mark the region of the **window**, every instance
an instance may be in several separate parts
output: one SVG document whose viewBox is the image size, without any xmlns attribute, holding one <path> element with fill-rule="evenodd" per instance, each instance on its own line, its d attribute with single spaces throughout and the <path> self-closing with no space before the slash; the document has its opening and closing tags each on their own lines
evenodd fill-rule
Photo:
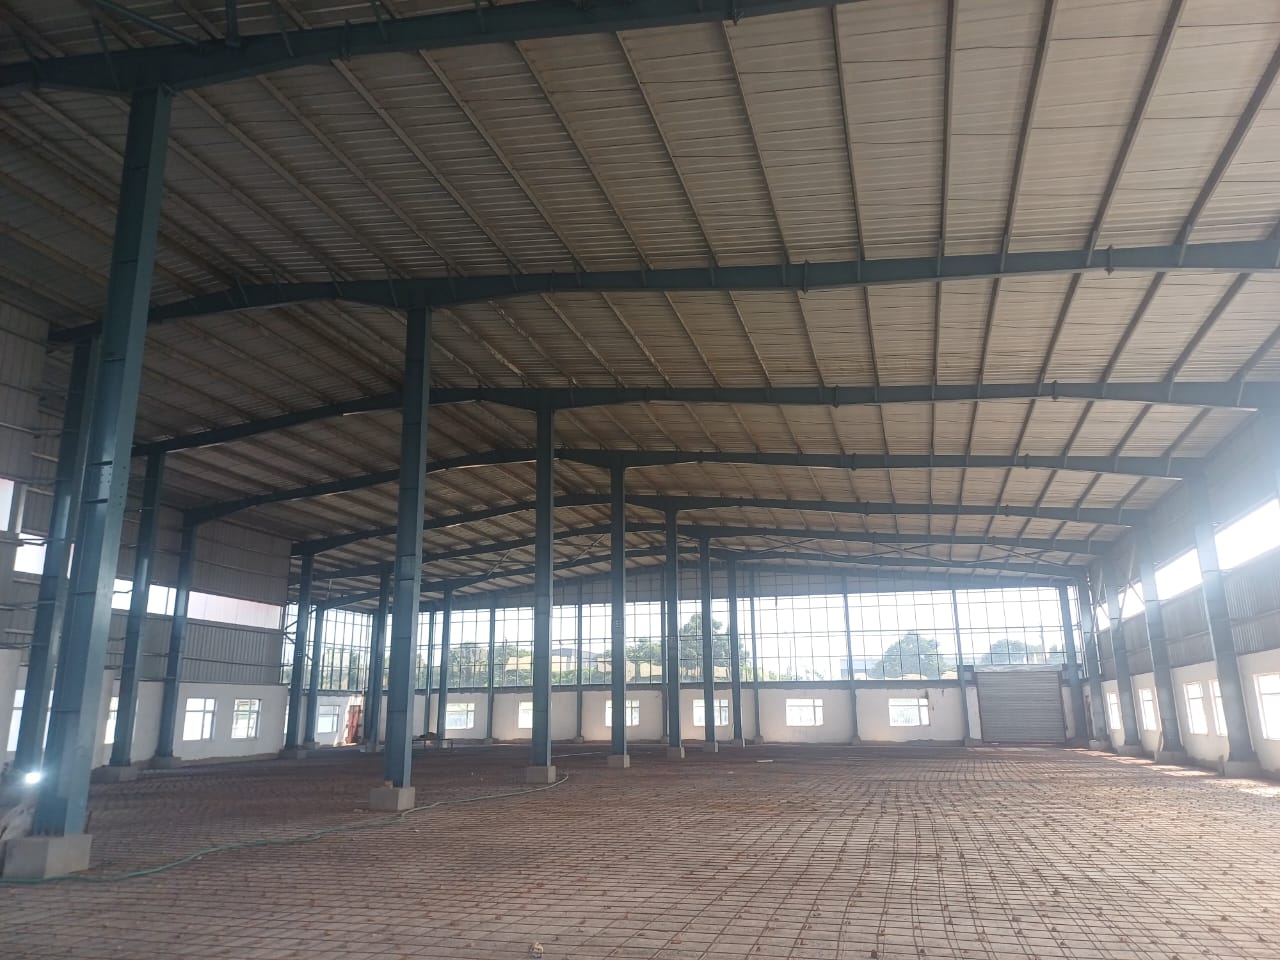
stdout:
<svg viewBox="0 0 1280 960">
<path fill-rule="evenodd" d="M 216 701 L 212 698 L 187 698 L 186 703 L 183 730 L 183 741 L 205 741 L 213 739 L 213 735 Z"/>
<path fill-rule="evenodd" d="M 12 479 L 0 478 L 0 531 L 7 531 L 11 520 L 13 499 L 16 485 Z"/>
<path fill-rule="evenodd" d="M 1205 708 L 1203 684 L 1197 682 L 1184 683 L 1184 693 L 1187 707 L 1188 727 L 1188 733 L 1195 735 L 1206 735 L 1208 731 L 1207 715 Z"/>
<path fill-rule="evenodd" d="M 445 726 L 447 730 L 465 730 L 472 729 L 475 724 L 475 703 L 471 702 L 464 703 L 447 703 L 446 708 L 446 719 Z"/>
<path fill-rule="evenodd" d="M 1140 705 L 1143 729 L 1149 731 L 1155 731 L 1159 729 L 1153 689 L 1144 688 L 1139 690 Z"/>
<path fill-rule="evenodd" d="M 1226 736 L 1227 728 L 1220 686 L 1216 678 L 1212 683 L 1211 687 L 1214 704 L 1214 717 L 1215 733 L 1219 736 Z"/>
<path fill-rule="evenodd" d="M 925 726 L 929 724 L 929 702 L 927 697 L 889 698 L 888 705 L 890 726 Z"/>
<path fill-rule="evenodd" d="M 728 700 L 722 699 L 715 699 L 714 704 L 716 726 L 727 726 L 729 722 L 729 711 Z M 693 727 L 705 727 L 705 701 L 700 699 L 693 702 Z"/>
<path fill-rule="evenodd" d="M 119 698 L 113 695 L 110 700 L 104 739 L 104 744 L 109 745 L 114 744 L 118 716 Z"/>
<path fill-rule="evenodd" d="M 1117 692 L 1108 692 L 1107 697 L 1107 705 L 1109 729 L 1113 731 L 1121 731 L 1123 728 L 1119 697 Z"/>
<path fill-rule="evenodd" d="M 317 720 L 317 735 L 332 735 L 338 732 L 340 720 L 340 707 L 336 705 L 320 705 Z"/>
<path fill-rule="evenodd" d="M 803 699 L 787 699 L 785 704 L 786 714 L 786 725 L 791 726 L 823 726 L 823 699 L 805 698 Z"/>
<path fill-rule="evenodd" d="M 45 553 L 45 541 L 43 537 L 19 532 L 19 543 L 14 556 L 14 572 L 38 575 L 42 575 Z"/>
<path fill-rule="evenodd" d="M 1256 675 L 1255 684 L 1258 696 L 1263 738 L 1270 740 L 1280 740 L 1280 674 Z"/>
<path fill-rule="evenodd" d="M 23 705 L 25 701 L 25 689 L 18 689 L 15 694 L 6 750 L 11 753 L 16 751 Z"/>
<path fill-rule="evenodd" d="M 1215 542 L 1219 557 L 1219 564 L 1222 570 L 1232 569 L 1280 545 L 1280 502 L 1274 499 L 1233 522 L 1222 527 L 1215 533 Z"/>
<path fill-rule="evenodd" d="M 625 726 L 630 727 L 639 726 L 640 710 L 640 704 L 638 700 L 626 700 L 625 705 L 626 715 Z M 613 706 L 612 699 L 606 701 L 605 706 L 605 717 L 604 722 L 606 727 L 612 727 Z"/>
<path fill-rule="evenodd" d="M 231 737 L 233 740 L 256 739 L 258 735 L 261 704 L 260 699 L 238 699 L 234 701 Z"/>
<path fill-rule="evenodd" d="M 517 725 L 518 729 L 532 729 L 533 725 L 533 705 L 532 701 L 521 701 L 518 706 Z"/>
<path fill-rule="evenodd" d="M 1191 549 L 1156 570 L 1155 576 L 1157 592 L 1162 601 L 1175 597 L 1199 586 L 1201 582 L 1201 574 L 1197 550 Z"/>
</svg>

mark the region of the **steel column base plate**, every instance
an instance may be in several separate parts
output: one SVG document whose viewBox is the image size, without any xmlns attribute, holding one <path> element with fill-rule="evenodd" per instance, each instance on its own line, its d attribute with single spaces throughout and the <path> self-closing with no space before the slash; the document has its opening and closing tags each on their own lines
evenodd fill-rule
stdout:
<svg viewBox="0 0 1280 960">
<path fill-rule="evenodd" d="M 666 758 L 670 760 L 681 760 L 685 758 L 685 751 L 683 746 L 668 746 L 666 749 Z"/>
<path fill-rule="evenodd" d="M 610 754 L 607 759 L 607 767 L 615 769 L 628 769 L 631 765 L 631 757 L 627 754 Z"/>
<path fill-rule="evenodd" d="M 149 761 L 150 768 L 156 770 L 168 770 L 178 768 L 182 766 L 182 758 L 171 756 L 164 757 L 156 756 Z"/>
<path fill-rule="evenodd" d="M 556 782 L 556 768 L 553 764 L 546 766 L 530 766 L 525 769 L 525 782 L 529 784 L 550 784 Z"/>
<path fill-rule="evenodd" d="M 369 803 L 369 810 L 380 812 L 403 812 L 411 809 L 415 806 L 416 796 L 416 787 L 400 787 L 382 786 L 371 789 Z"/>
<path fill-rule="evenodd" d="M 1261 775 L 1262 771 L 1260 763 L 1256 760 L 1238 761 L 1226 760 L 1221 763 L 1221 773 L 1224 777 L 1233 778 L 1252 778 Z"/>
<path fill-rule="evenodd" d="M 136 780 L 141 772 L 139 768 L 132 766 L 119 766 L 110 765 L 97 768 L 91 773 L 91 778 L 94 782 L 105 783 L 116 783 Z"/>
</svg>

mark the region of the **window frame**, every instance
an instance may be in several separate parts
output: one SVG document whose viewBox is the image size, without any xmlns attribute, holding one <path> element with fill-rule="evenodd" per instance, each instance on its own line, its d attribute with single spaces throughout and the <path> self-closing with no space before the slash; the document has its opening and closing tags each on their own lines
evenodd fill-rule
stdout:
<svg viewBox="0 0 1280 960">
<path fill-rule="evenodd" d="M 1254 686 L 1257 699 L 1262 739 L 1271 741 L 1280 740 L 1280 672 L 1259 674 L 1254 676 Z M 1263 690 L 1263 681 L 1274 682 L 1275 690 Z"/>
<path fill-rule="evenodd" d="M 1227 727 L 1219 680 L 1215 677 L 1211 684 L 1211 692 L 1213 700 L 1213 714 L 1215 735 L 1222 737 L 1227 736 Z"/>
<path fill-rule="evenodd" d="M 1155 691 L 1151 688 L 1139 688 L 1139 698 L 1142 729 L 1147 732 L 1158 732 L 1160 728 L 1158 711 L 1156 706 Z"/>
<path fill-rule="evenodd" d="M 468 700 L 469 701 L 450 702 L 446 703 L 445 720 L 445 730 L 471 730 L 475 728 L 476 712 L 476 702 Z M 461 717 L 466 719 L 465 725 L 454 721 Z"/>
<path fill-rule="evenodd" d="M 889 697 L 887 701 L 887 707 L 889 726 L 901 728 L 920 727 L 930 727 L 929 699 L 926 695 L 916 697 Z M 895 719 L 895 710 L 901 711 L 914 710 L 915 722 L 907 722 Z"/>
<path fill-rule="evenodd" d="M 112 695 L 109 701 L 106 723 L 104 730 L 103 746 L 108 746 L 113 745 L 115 741 L 116 730 L 118 722 L 119 700 L 118 695 Z"/>
<path fill-rule="evenodd" d="M 785 703 L 785 724 L 789 727 L 819 727 L 825 725 L 824 712 L 824 699 L 817 697 L 809 698 L 786 698 Z M 807 722 L 797 718 L 803 715 L 803 711 L 809 711 L 809 718 Z"/>
<path fill-rule="evenodd" d="M 716 698 L 714 702 L 715 718 L 715 728 L 730 726 L 729 705 L 729 699 Z M 693 718 L 692 723 L 693 727 L 705 728 L 705 698 L 700 698 L 693 701 Z M 702 715 L 700 721 L 699 716 L 700 710 Z"/>
<path fill-rule="evenodd" d="M 1113 732 L 1123 732 L 1123 715 L 1118 691 L 1112 691 L 1106 692 L 1106 701 L 1108 724 L 1108 731 Z"/>
<path fill-rule="evenodd" d="M 640 700 L 626 699 L 624 703 L 625 717 L 625 726 L 629 728 L 638 726 L 640 722 Z M 612 729 L 613 702 L 611 697 L 605 700 L 604 709 L 604 724 L 606 728 Z"/>
<path fill-rule="evenodd" d="M 533 726 L 533 700 L 524 700 L 517 703 L 517 729 L 525 729 L 532 730 Z"/>
<path fill-rule="evenodd" d="M 184 706 L 184 713 L 182 739 L 183 743 L 211 742 L 214 738 L 217 718 L 217 698 L 203 697 L 187 697 Z M 188 736 L 193 715 L 201 718 L 199 727 L 200 735 L 195 737 Z M 192 705 L 197 703 L 202 705 L 193 709 Z"/>
<path fill-rule="evenodd" d="M 1183 684 L 1184 698 L 1187 714 L 1187 731 L 1188 735 L 1204 736 L 1209 734 L 1209 727 L 1208 714 L 1206 710 L 1204 684 L 1200 681 L 1188 681 Z M 1193 687 L 1195 692 L 1193 697 Z"/>
<path fill-rule="evenodd" d="M 317 737 L 321 736 L 338 734 L 342 725 L 342 707 L 335 704 L 320 704 L 317 709 L 316 732 Z M 325 729 L 325 721 L 331 718 L 333 722 L 333 729 Z"/>
<path fill-rule="evenodd" d="M 261 726 L 261 698 L 236 698 L 233 702 L 231 736 L 231 740 L 255 740 L 259 738 Z M 239 733 L 241 721 L 251 721 L 251 732 Z"/>
</svg>

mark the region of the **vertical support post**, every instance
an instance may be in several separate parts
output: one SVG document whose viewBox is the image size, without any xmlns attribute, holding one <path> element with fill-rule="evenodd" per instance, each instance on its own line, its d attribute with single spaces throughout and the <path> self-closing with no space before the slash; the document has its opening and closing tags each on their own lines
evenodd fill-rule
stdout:
<svg viewBox="0 0 1280 960">
<path fill-rule="evenodd" d="M 379 749 L 383 690 L 384 661 L 386 649 L 386 633 L 391 591 L 391 569 L 384 569 L 380 575 L 378 605 L 372 620 L 369 679 L 365 711 L 365 736 L 368 752 L 375 752 Z"/>
<path fill-rule="evenodd" d="M 611 767 L 625 768 L 629 766 L 626 727 L 626 669 L 625 544 L 625 467 L 616 463 L 611 470 L 611 567 L 610 572 L 611 594 L 611 689 L 612 715 L 610 756 L 608 762 Z"/>
<path fill-rule="evenodd" d="M 962 728 L 963 742 L 967 745 L 973 740 L 972 735 L 967 682 L 965 667 L 957 591 L 953 589 L 951 595 L 954 634 L 957 659 L 956 669 L 961 701 Z"/>
<path fill-rule="evenodd" d="M 729 627 L 731 698 L 733 741 L 736 746 L 745 746 L 742 711 L 742 689 L 737 581 L 737 566 L 734 558 L 728 558 L 726 568 L 726 589 L 729 612 Z"/>
<path fill-rule="evenodd" d="M 1118 750 L 1123 755 L 1140 756 L 1142 752 L 1133 695 L 1133 688 L 1124 631 L 1122 599 L 1126 584 L 1116 568 L 1112 567 L 1104 573 L 1104 588 L 1110 627 L 1109 631 L 1113 652 L 1113 661 L 1122 720 L 1123 742 Z"/>
<path fill-rule="evenodd" d="M 584 625 L 582 595 L 582 589 L 579 587 L 579 598 L 576 607 L 576 632 L 575 636 L 576 650 L 576 681 L 575 685 L 576 707 L 576 725 L 575 742 L 579 743 L 584 742 L 583 727 L 584 702 L 583 625 Z"/>
<path fill-rule="evenodd" d="M 1065 655 L 1067 663 L 1068 681 L 1071 697 L 1072 708 L 1075 719 L 1075 738 L 1082 741 L 1086 739 L 1083 732 L 1085 728 L 1085 712 L 1084 699 L 1076 647 L 1069 591 L 1065 584 L 1058 588 L 1064 636 Z"/>
<path fill-rule="evenodd" d="M 494 706 L 496 680 L 495 673 L 496 664 L 495 660 L 496 638 L 496 615 L 497 605 L 495 600 L 490 604 L 488 651 L 486 728 L 485 743 L 493 743 L 493 728 Z"/>
<path fill-rule="evenodd" d="M 761 685 L 761 678 L 758 657 L 759 642 L 758 625 L 756 613 L 756 599 L 758 587 L 758 579 L 753 571 L 749 585 L 749 611 L 752 642 L 753 707 L 755 726 L 755 742 L 764 743 L 762 728 L 760 695 Z"/>
<path fill-rule="evenodd" d="M 848 577 L 841 574 L 841 591 L 845 638 L 846 654 L 846 660 L 851 716 L 851 743 L 856 743 L 860 741 L 858 718 L 858 702 L 853 653 L 851 612 L 849 608 Z"/>
<path fill-rule="evenodd" d="M 163 687 L 158 742 L 152 765 L 159 768 L 171 767 L 178 762 L 174 752 L 177 733 L 177 721 L 180 699 L 181 666 L 184 651 L 190 593 L 193 573 L 196 538 L 198 526 L 184 519 L 181 535 L 177 579 Z"/>
<path fill-rule="evenodd" d="M 324 625 L 328 610 L 328 606 L 317 604 L 315 610 L 315 616 L 312 623 L 311 646 L 307 685 L 308 689 L 303 748 L 308 751 L 317 749 L 318 715 L 324 636 Z"/>
<path fill-rule="evenodd" d="M 304 554 L 301 559 L 301 565 L 291 673 L 286 721 L 285 746 L 284 753 L 296 757 L 300 755 L 303 718 L 304 674 L 306 663 L 306 645 L 310 630 L 311 598 L 314 570 L 314 554 Z"/>
<path fill-rule="evenodd" d="M 525 777 L 529 783 L 554 783 L 555 769 L 551 762 L 552 742 L 550 725 L 552 689 L 551 678 L 551 652 L 554 591 L 554 410 L 550 405 L 540 404 L 536 413 L 535 516 L 534 586 L 533 715 L 531 761 Z"/>
<path fill-rule="evenodd" d="M 1181 737 L 1162 606 L 1156 581 L 1154 559 L 1149 529 L 1141 526 L 1134 529 L 1135 550 L 1144 602 L 1146 631 L 1151 658 L 1156 700 L 1161 728 L 1161 742 L 1156 752 L 1156 761 L 1160 763 L 1185 763 L 1187 759 Z"/>
<path fill-rule="evenodd" d="M 424 508 L 430 380 L 431 317 L 428 308 L 418 307 L 408 310 L 402 401 L 402 428 L 389 667 L 386 747 L 384 753 L 384 779 L 389 786 L 372 790 L 370 807 L 381 810 L 403 810 L 412 806 L 416 795 L 411 783 L 414 696 L 420 604 L 422 558 L 422 522 Z"/>
<path fill-rule="evenodd" d="M 1088 580 L 1078 582 L 1077 592 L 1081 621 L 1081 637 L 1090 695 L 1090 708 L 1089 713 L 1091 737 L 1089 745 L 1090 749 L 1099 750 L 1110 746 L 1101 671 L 1098 635 L 1095 622 L 1096 599 Z"/>
<path fill-rule="evenodd" d="M 671 511 L 666 513 L 665 536 L 666 557 L 663 569 L 667 641 L 665 677 L 667 693 L 667 759 L 680 759 L 684 757 L 681 726 L 680 628 L 679 605 L 679 557 L 677 533 L 677 512 Z"/>
<path fill-rule="evenodd" d="M 447 716 L 450 663 L 450 653 L 453 595 L 451 588 L 445 588 L 443 596 L 440 653 L 440 675 L 437 705 L 437 740 L 442 746 L 447 739 Z"/>
<path fill-rule="evenodd" d="M 164 452 L 156 452 L 147 456 L 135 552 L 131 598 L 126 626 L 119 682 L 117 718 L 109 766 L 121 770 L 132 769 L 132 742 L 135 728 L 143 629 L 145 625 L 151 582 L 151 572 L 158 521 L 160 493 L 163 479 Z"/>
<path fill-rule="evenodd" d="M 116 227 L 114 236 L 97 374 L 92 391 L 85 474 L 78 510 L 77 541 L 68 594 L 68 615 L 53 700 L 51 726 L 33 828 L 34 834 L 83 834 L 86 821 L 90 772 L 97 743 L 98 721 L 111 611 L 111 598 L 117 567 L 151 290 L 172 96 L 166 89 L 135 92 L 131 103 Z M 89 840 L 65 841 L 67 861 L 88 865 Z"/>
<path fill-rule="evenodd" d="M 433 607 L 428 610 L 427 619 L 427 631 L 425 643 L 426 649 L 424 687 L 423 738 L 429 740 L 431 734 L 431 724 L 432 720 L 431 699 L 436 672 L 435 665 L 435 652 L 436 622 L 437 610 Z M 421 648 L 421 637 L 419 637 L 419 648 Z"/>
<path fill-rule="evenodd" d="M 1256 774 L 1260 769 L 1250 735 L 1243 691 L 1226 594 L 1216 546 L 1212 505 L 1206 479 L 1198 475 L 1187 479 L 1186 483 L 1196 546 L 1202 576 L 1201 593 L 1213 648 L 1217 676 L 1227 730 L 1228 752 L 1222 771 L 1229 776 L 1246 776 Z"/>
<path fill-rule="evenodd" d="M 39 770 L 44 747 L 50 696 L 67 598 L 67 571 L 75 529 L 76 514 L 85 473 L 85 454 L 88 433 L 85 423 L 92 394 L 94 347 L 92 341 L 84 340 L 75 344 L 58 452 L 58 460 L 52 498 L 51 511 L 29 656 L 24 698 L 13 765 L 15 770 L 26 772 Z"/>
<path fill-rule="evenodd" d="M 714 752 L 718 749 L 716 728 L 714 643 L 712 613 L 712 590 L 709 540 L 704 538 L 699 541 L 699 574 L 701 621 L 702 635 L 701 640 L 704 713 L 704 752 Z"/>
</svg>

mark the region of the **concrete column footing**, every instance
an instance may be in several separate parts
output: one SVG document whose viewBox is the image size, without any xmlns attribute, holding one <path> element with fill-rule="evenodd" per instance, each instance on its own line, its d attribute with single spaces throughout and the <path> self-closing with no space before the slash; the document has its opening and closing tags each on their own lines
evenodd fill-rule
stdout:
<svg viewBox="0 0 1280 960">
<path fill-rule="evenodd" d="M 719 743 L 715 741 L 709 742 L 705 741 L 699 745 L 699 749 L 704 753 L 716 753 L 719 749 Z"/>
<path fill-rule="evenodd" d="M 482 741 L 486 745 L 492 745 L 497 741 L 492 737 L 487 737 Z"/>
<path fill-rule="evenodd" d="M 984 744 L 982 740 L 970 737 L 967 737 L 962 739 L 962 745 L 968 747 L 980 746 Z"/>
<path fill-rule="evenodd" d="M 575 744 L 580 744 L 585 743 L 585 739 L 582 735 L 578 735 L 574 737 L 572 742 Z"/>
<path fill-rule="evenodd" d="M 88 869 L 90 863 L 91 835 L 82 833 L 52 836 L 29 836 L 8 841 L 4 846 L 3 876 L 7 879 L 41 879 L 70 875 Z"/>
<path fill-rule="evenodd" d="M 1121 756 L 1135 758 L 1141 758 L 1147 756 L 1146 752 L 1141 745 L 1130 745 L 1126 744 L 1119 747 L 1117 753 Z"/>
<path fill-rule="evenodd" d="M 765 743 L 764 737 L 758 735 L 752 738 L 748 741 L 753 745 L 761 745 Z"/>
<path fill-rule="evenodd" d="M 108 765 L 94 769 L 91 775 L 91 781 L 101 783 L 116 783 L 136 780 L 140 775 L 140 769 L 131 765 L 125 766 Z"/>
<path fill-rule="evenodd" d="M 528 784 L 550 784 L 556 782 L 556 769 L 555 765 L 548 765 L 546 766 L 530 766 L 525 769 L 525 782 Z"/>
<path fill-rule="evenodd" d="M 1189 764 L 1189 759 L 1186 751 L 1176 751 L 1160 750 L 1155 753 L 1154 760 L 1155 764 L 1180 766 Z"/>
<path fill-rule="evenodd" d="M 1256 760 L 1237 761 L 1227 760 L 1222 762 L 1220 769 L 1222 776 L 1229 778 L 1253 778 L 1261 775 L 1262 771 L 1260 763 Z"/>
<path fill-rule="evenodd" d="M 178 768 L 182 766 L 182 762 L 181 758 L 172 756 L 155 756 L 149 762 L 149 768 L 156 770 L 168 770 Z"/>
<path fill-rule="evenodd" d="M 296 760 L 304 759 L 307 755 L 307 750 L 300 748 L 285 748 L 279 752 L 279 759 Z"/>
<path fill-rule="evenodd" d="M 305 741 L 302 745 L 302 749 L 309 752 L 312 752 L 318 749 L 318 743 L 315 741 Z"/>
<path fill-rule="evenodd" d="M 384 785 L 372 789 L 370 793 L 369 806 L 370 811 L 385 812 L 402 812 L 412 809 L 416 802 L 416 788 L 412 786 L 398 787 Z"/>
<path fill-rule="evenodd" d="M 383 751 L 381 744 L 366 743 L 361 745 L 360 749 L 362 753 L 373 755 L 381 754 Z"/>
<path fill-rule="evenodd" d="M 685 758 L 685 751 L 683 746 L 668 746 L 666 749 L 666 758 L 670 760 L 680 760 Z"/>
<path fill-rule="evenodd" d="M 748 741 L 744 738 L 735 738 L 720 743 L 720 746 L 727 749 L 737 749 L 746 748 Z"/>
<path fill-rule="evenodd" d="M 615 769 L 628 769 L 631 765 L 631 758 L 629 754 L 612 754 L 607 757 L 607 767 Z"/>
<path fill-rule="evenodd" d="M 1088 749 L 1095 751 L 1109 751 L 1112 749 L 1111 744 L 1105 741 L 1093 739 L 1088 741 Z"/>
</svg>

